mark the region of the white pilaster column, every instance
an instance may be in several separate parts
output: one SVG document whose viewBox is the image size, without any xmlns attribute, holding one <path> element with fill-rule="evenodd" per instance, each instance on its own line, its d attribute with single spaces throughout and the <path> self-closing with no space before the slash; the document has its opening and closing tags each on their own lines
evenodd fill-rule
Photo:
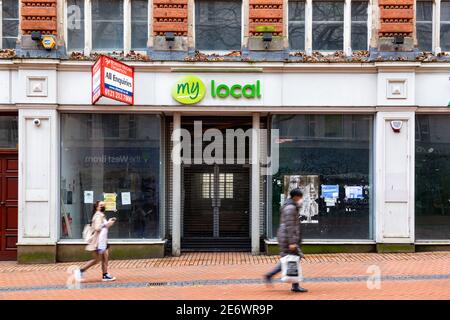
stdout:
<svg viewBox="0 0 450 320">
<path fill-rule="evenodd" d="M 260 253 L 260 159 L 259 155 L 260 149 L 260 113 L 252 113 L 252 120 L 253 125 L 252 136 L 251 159 L 252 168 L 251 177 L 251 234 L 252 254 L 256 255 Z"/>
<path fill-rule="evenodd" d="M 58 114 L 56 110 L 32 109 L 19 109 L 19 192 L 18 215 L 19 225 L 18 246 L 29 245 L 55 246 L 58 236 L 59 191 L 58 186 L 59 182 L 58 161 L 59 146 L 58 141 Z"/>
<path fill-rule="evenodd" d="M 172 158 L 172 188 L 173 192 L 172 197 L 172 256 L 180 256 L 181 252 L 181 155 L 179 146 L 181 142 L 181 135 L 180 131 L 181 127 L 181 113 L 174 113 L 173 118 L 173 128 L 172 139 L 173 143 Z"/>
</svg>

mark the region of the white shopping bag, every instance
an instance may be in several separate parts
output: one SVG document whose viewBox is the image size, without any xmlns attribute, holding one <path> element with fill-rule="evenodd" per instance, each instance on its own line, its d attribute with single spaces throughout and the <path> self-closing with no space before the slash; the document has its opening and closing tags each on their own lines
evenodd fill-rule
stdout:
<svg viewBox="0 0 450 320">
<path fill-rule="evenodd" d="M 282 276 L 281 280 L 284 282 L 293 283 L 298 283 L 302 281 L 303 281 L 303 277 L 302 272 L 300 261 L 300 257 L 296 255 L 286 255 L 280 259 L 281 263 L 282 271 Z"/>
</svg>

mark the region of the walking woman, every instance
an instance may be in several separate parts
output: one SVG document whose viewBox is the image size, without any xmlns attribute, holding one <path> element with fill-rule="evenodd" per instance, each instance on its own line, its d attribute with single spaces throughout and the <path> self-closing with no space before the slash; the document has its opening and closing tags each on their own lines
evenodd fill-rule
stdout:
<svg viewBox="0 0 450 320">
<path fill-rule="evenodd" d="M 97 201 L 94 205 L 91 223 L 92 231 L 92 235 L 89 239 L 86 248 L 87 251 L 92 251 L 93 259 L 89 261 L 86 265 L 79 269 L 76 278 L 81 281 L 85 271 L 96 264 L 101 262 L 102 268 L 102 281 L 113 281 L 117 279 L 108 273 L 108 261 L 109 257 L 108 244 L 108 229 L 116 223 L 116 218 L 111 218 L 107 220 L 104 213 L 105 211 L 105 205 L 103 201 Z"/>
</svg>

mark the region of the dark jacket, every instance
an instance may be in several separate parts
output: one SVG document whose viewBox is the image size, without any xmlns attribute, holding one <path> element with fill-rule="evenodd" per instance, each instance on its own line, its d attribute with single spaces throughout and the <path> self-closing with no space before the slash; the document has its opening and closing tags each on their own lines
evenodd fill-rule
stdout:
<svg viewBox="0 0 450 320">
<path fill-rule="evenodd" d="M 284 256 L 288 254 L 296 254 L 301 252 L 289 252 L 289 244 L 297 244 L 300 249 L 300 242 L 301 238 L 300 229 L 300 223 L 298 207 L 296 203 L 291 199 L 287 199 L 283 205 L 280 210 L 280 226 L 278 232 L 278 239 L 280 250 L 280 255 Z"/>
</svg>

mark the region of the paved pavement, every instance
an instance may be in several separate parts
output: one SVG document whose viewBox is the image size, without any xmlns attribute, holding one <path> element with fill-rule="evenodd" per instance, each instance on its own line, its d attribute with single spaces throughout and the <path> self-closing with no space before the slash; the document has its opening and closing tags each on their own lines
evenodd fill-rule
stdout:
<svg viewBox="0 0 450 320">
<path fill-rule="evenodd" d="M 110 261 L 110 272 L 119 279 L 115 282 L 105 283 L 99 281 L 101 270 L 98 265 L 87 272 L 84 282 L 78 285 L 72 281 L 71 270 L 81 263 L 65 263 L 45 265 L 19 265 L 14 262 L 0 262 L 0 299 L 187 299 L 299 299 L 303 300 L 334 299 L 437 299 L 450 300 L 450 251 L 429 253 L 399 254 L 328 254 L 308 255 L 302 264 L 305 281 L 303 285 L 311 291 L 305 294 L 297 294 L 289 291 L 289 285 L 276 280 L 272 286 L 266 286 L 261 279 L 261 275 L 273 267 L 278 258 L 265 256 L 253 256 L 247 253 L 189 253 L 179 257 L 169 257 L 161 259 Z"/>
</svg>

